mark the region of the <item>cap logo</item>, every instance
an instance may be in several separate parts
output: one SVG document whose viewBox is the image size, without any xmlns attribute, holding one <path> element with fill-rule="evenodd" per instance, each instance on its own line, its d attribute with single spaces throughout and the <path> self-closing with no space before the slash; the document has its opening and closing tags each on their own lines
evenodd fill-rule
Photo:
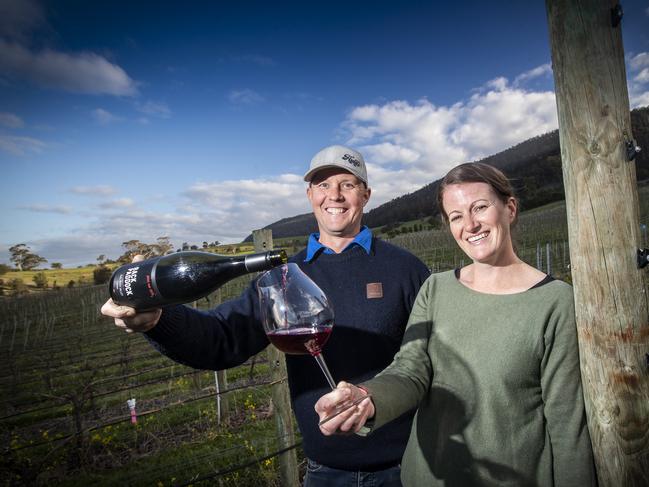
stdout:
<svg viewBox="0 0 649 487">
<path fill-rule="evenodd" d="M 348 162 L 356 167 L 359 167 L 361 164 L 358 160 L 351 155 L 349 154 L 344 154 L 342 157 L 343 160 L 348 161 Z"/>
</svg>

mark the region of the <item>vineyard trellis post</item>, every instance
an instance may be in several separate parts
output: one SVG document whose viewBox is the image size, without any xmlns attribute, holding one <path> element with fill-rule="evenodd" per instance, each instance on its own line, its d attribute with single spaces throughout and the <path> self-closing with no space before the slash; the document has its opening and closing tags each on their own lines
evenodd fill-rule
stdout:
<svg viewBox="0 0 649 487">
<path fill-rule="evenodd" d="M 284 354 L 271 345 L 266 349 L 270 366 L 272 382 L 282 381 L 272 387 L 272 396 L 273 408 L 279 442 L 280 449 L 292 446 L 295 442 L 295 438 L 290 397 L 288 388 L 286 363 Z M 290 449 L 280 455 L 280 485 L 290 487 L 296 487 L 300 485 L 296 453 L 294 449 Z M 272 230 L 268 229 L 253 230 L 253 242 L 256 253 L 273 249 L 273 241 Z"/>
<path fill-rule="evenodd" d="M 216 399 L 217 424 L 228 424 L 230 420 L 230 399 L 228 394 L 222 394 L 221 390 L 227 390 L 228 386 L 227 370 L 221 370 L 217 371 L 214 371 L 214 375 Z M 221 288 L 215 292 L 216 306 L 222 302 L 221 295 Z M 194 309 L 198 304 L 194 301 Z"/>
<path fill-rule="evenodd" d="M 570 257 L 574 290 L 581 365 L 588 420 L 600 486 L 649 486 L 649 377 L 648 370 L 649 334 L 646 277 L 637 265 L 637 251 L 640 241 L 639 212 L 635 166 L 632 158 L 635 145 L 632 135 L 621 32 L 622 10 L 615 0 L 546 0 L 555 87 L 569 235 Z"/>
</svg>

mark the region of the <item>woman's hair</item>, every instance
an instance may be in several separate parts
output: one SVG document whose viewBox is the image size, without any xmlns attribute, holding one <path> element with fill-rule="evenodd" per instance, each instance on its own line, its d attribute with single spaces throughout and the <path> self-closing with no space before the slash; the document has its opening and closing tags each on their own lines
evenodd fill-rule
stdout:
<svg viewBox="0 0 649 487">
<path fill-rule="evenodd" d="M 437 199 L 437 205 L 444 222 L 448 224 L 448 216 L 445 211 L 443 205 L 443 194 L 448 185 L 466 183 L 479 182 L 488 184 L 494 191 L 503 203 L 507 203 L 508 199 L 512 197 L 516 199 L 513 188 L 508 178 L 498 169 L 490 165 L 483 163 L 476 162 L 461 164 L 450 170 L 443 179 L 438 188 Z M 516 216 L 511 226 L 515 225 L 518 215 L 518 211 Z"/>
</svg>

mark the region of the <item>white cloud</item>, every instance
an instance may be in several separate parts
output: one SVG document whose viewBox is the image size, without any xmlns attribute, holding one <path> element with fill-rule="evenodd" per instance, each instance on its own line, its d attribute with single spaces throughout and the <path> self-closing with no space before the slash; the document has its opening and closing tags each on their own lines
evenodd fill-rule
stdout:
<svg viewBox="0 0 649 487">
<path fill-rule="evenodd" d="M 135 96 L 138 92 L 136 84 L 121 67 L 94 53 L 88 52 L 69 54 L 48 49 L 35 52 L 20 44 L 7 42 L 0 38 L 0 74 L 11 80 L 28 81 L 43 87 L 76 93 L 89 94 L 105 94 L 119 96 Z"/>
<path fill-rule="evenodd" d="M 0 112 L 0 125 L 10 128 L 23 128 L 24 124 L 23 120 L 15 114 L 6 112 Z"/>
<path fill-rule="evenodd" d="M 137 110 L 147 115 L 166 119 L 171 117 L 171 111 L 167 104 L 160 102 L 147 101 L 147 102 L 142 104 L 140 103 L 136 104 Z"/>
<path fill-rule="evenodd" d="M 649 83 L 649 68 L 643 68 L 633 79 L 634 81 L 638 83 Z"/>
<path fill-rule="evenodd" d="M 54 262 L 61 262 L 65 268 L 75 267 L 79 265 L 96 264 L 96 258 L 103 254 L 114 259 L 123 253 L 121 246 L 122 241 L 115 237 L 78 232 L 74 234 L 53 238 L 23 241 L 35 253 L 47 259 L 49 263 Z M 9 262 L 8 246 L 0 245 L 0 262 Z M 68 283 L 58 283 L 63 286 Z"/>
<path fill-rule="evenodd" d="M 533 79 L 541 77 L 552 77 L 552 68 L 550 63 L 548 63 L 543 65 L 536 67 L 517 76 L 514 80 L 513 85 L 517 87 Z"/>
<path fill-rule="evenodd" d="M 640 70 L 645 67 L 649 67 L 649 52 L 642 52 L 632 57 L 628 62 L 630 68 L 634 71 Z"/>
<path fill-rule="evenodd" d="M 306 184 L 300 175 L 292 174 L 285 174 L 273 178 L 250 180 L 237 180 L 197 183 L 183 193 L 189 202 L 178 212 L 188 215 L 187 226 L 198 234 L 211 235 L 220 240 L 229 239 L 239 239 L 248 234 L 253 229 L 262 227 L 286 217 L 308 212 L 310 207 L 305 194 Z"/>
<path fill-rule="evenodd" d="M 135 204 L 134 200 L 130 198 L 119 198 L 106 202 L 100 203 L 97 207 L 104 209 L 121 209 L 133 207 Z"/>
<path fill-rule="evenodd" d="M 418 188 L 442 176 L 452 167 L 462 162 L 477 160 L 505 149 L 534 136 L 556 129 L 558 125 L 554 93 L 550 91 L 532 91 L 511 85 L 506 78 L 500 77 L 486 83 L 469 98 L 449 106 L 437 106 L 425 99 L 412 103 L 405 101 L 391 101 L 381 105 L 368 105 L 357 107 L 350 111 L 342 127 L 350 133 L 346 143 L 357 147 L 367 156 L 370 185 L 374 188 L 372 207 Z M 547 73 L 547 64 L 517 76 L 519 83 Z"/>
<path fill-rule="evenodd" d="M 364 152 L 364 157 L 376 164 L 382 165 L 397 161 L 401 162 L 404 164 L 414 164 L 422 155 L 416 151 L 409 148 L 397 145 L 390 142 L 385 142 L 369 146 L 367 146 Z"/>
<path fill-rule="evenodd" d="M 115 115 L 101 108 L 97 108 L 92 111 L 91 115 L 95 121 L 101 125 L 108 125 L 120 121 L 121 117 Z"/>
<path fill-rule="evenodd" d="M 0 149 L 11 154 L 19 156 L 23 156 L 29 153 L 41 153 L 46 146 L 46 143 L 36 138 L 30 137 L 7 135 L 0 134 Z"/>
<path fill-rule="evenodd" d="M 82 195 L 101 196 L 109 196 L 116 193 L 117 191 L 116 189 L 110 186 L 106 185 L 98 185 L 96 186 L 77 186 L 70 188 L 69 192 L 76 194 Z"/>
<path fill-rule="evenodd" d="M 245 88 L 241 90 L 231 90 L 227 97 L 230 102 L 235 105 L 253 105 L 261 103 L 265 101 L 264 97 L 263 97 L 258 93 L 253 90 Z"/>
<path fill-rule="evenodd" d="M 169 235 L 173 245 L 178 247 L 184 242 L 199 244 L 203 241 L 239 242 L 255 228 L 260 228 L 283 218 L 309 212 L 310 208 L 306 195 L 306 184 L 299 174 L 286 174 L 264 179 L 196 183 L 180 194 L 180 205 L 166 212 L 138 207 L 131 198 L 120 198 L 97 204 L 102 211 L 92 213 L 92 219 L 82 227 L 69 230 L 69 234 L 79 238 L 55 237 L 28 243 L 32 249 L 49 260 L 62 262 L 67 267 L 95 261 L 97 255 L 104 254 L 113 259 L 123 253 L 121 243 L 132 238 L 151 243 L 159 236 Z M 103 186 L 73 188 L 73 192 L 79 194 L 109 194 L 115 191 L 111 188 Z M 34 211 L 56 211 L 55 207 L 33 205 L 25 208 Z"/>
<path fill-rule="evenodd" d="M 72 213 L 72 208 L 66 206 L 56 205 L 52 205 L 32 204 L 34 205 L 23 206 L 17 207 L 20 209 L 32 212 L 41 213 L 68 214 Z"/>
<path fill-rule="evenodd" d="M 627 81 L 630 107 L 635 108 L 649 105 L 649 52 L 642 52 L 627 59 Z"/>
</svg>

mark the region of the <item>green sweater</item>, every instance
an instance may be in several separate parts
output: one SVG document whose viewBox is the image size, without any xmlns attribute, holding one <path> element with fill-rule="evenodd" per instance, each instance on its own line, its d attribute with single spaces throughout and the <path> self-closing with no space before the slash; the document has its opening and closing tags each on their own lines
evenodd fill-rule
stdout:
<svg viewBox="0 0 649 487">
<path fill-rule="evenodd" d="M 401 348 L 390 366 L 364 385 L 371 391 L 376 408 L 373 429 L 377 428 L 414 407 L 418 408 L 402 463 L 402 480 L 405 486 L 470 486 L 475 485 L 586 486 L 595 484 L 591 445 L 587 427 L 581 385 L 572 288 L 562 281 L 553 281 L 525 292 L 509 295 L 493 295 L 476 292 L 466 287 L 450 271 L 431 276 L 421 288 L 411 314 Z"/>
</svg>

